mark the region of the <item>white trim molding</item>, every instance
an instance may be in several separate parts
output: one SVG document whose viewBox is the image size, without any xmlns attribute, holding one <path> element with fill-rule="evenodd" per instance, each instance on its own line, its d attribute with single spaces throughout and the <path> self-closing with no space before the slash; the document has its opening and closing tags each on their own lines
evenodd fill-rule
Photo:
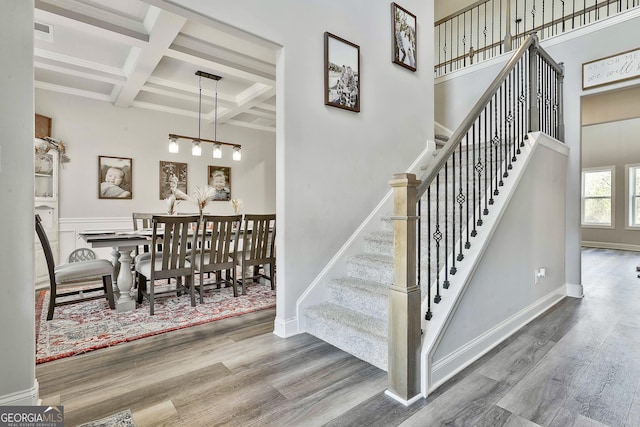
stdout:
<svg viewBox="0 0 640 427">
<path fill-rule="evenodd" d="M 583 247 L 594 248 L 607 249 L 620 250 L 633 251 L 640 252 L 640 245 L 609 242 L 582 241 L 581 244 Z"/>
<path fill-rule="evenodd" d="M 39 393 L 39 384 L 36 378 L 34 384 L 31 388 L 19 391 L 2 396 L 0 396 L 0 406 L 34 406 L 40 404 Z"/>
<path fill-rule="evenodd" d="M 408 400 L 405 400 L 397 395 L 388 390 L 385 390 L 385 395 L 391 397 L 391 398 L 407 407 L 411 405 L 419 400 L 423 398 L 423 395 L 420 393 Z"/>
<path fill-rule="evenodd" d="M 566 286 L 566 292 L 568 297 L 577 298 L 582 298 L 584 297 L 584 293 L 583 286 L 580 284 L 575 284 L 567 283 Z"/>
<path fill-rule="evenodd" d="M 455 375 L 487 353 L 514 333 L 562 300 L 567 296 L 565 292 L 566 287 L 563 285 L 539 300 L 495 326 L 491 329 L 432 364 L 432 377 L 436 380 L 429 386 L 429 394 Z"/>
<path fill-rule="evenodd" d="M 298 318 L 296 317 L 284 320 L 276 317 L 274 321 L 274 334 L 279 337 L 283 338 L 287 338 L 296 335 L 300 333 L 298 329 Z"/>
</svg>

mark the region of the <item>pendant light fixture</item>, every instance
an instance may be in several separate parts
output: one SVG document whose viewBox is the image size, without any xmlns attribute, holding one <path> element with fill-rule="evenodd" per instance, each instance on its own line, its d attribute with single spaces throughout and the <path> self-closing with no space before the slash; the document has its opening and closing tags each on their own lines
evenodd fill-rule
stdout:
<svg viewBox="0 0 640 427">
<path fill-rule="evenodd" d="M 222 77 L 198 70 L 195 74 L 199 76 L 199 91 L 198 114 L 198 134 L 197 138 L 174 134 L 169 134 L 169 153 L 179 153 L 179 148 L 178 139 L 192 139 L 192 156 L 202 156 L 202 149 L 201 142 L 213 143 L 213 151 L 212 156 L 217 159 L 222 158 L 222 146 L 229 146 L 233 148 L 233 152 L 232 159 L 236 161 L 241 161 L 241 145 L 224 142 L 217 140 L 218 94 L 218 82 Z M 216 81 L 215 92 L 214 119 L 214 139 L 212 140 L 201 138 L 201 125 L 202 103 L 202 77 L 208 78 Z"/>
</svg>

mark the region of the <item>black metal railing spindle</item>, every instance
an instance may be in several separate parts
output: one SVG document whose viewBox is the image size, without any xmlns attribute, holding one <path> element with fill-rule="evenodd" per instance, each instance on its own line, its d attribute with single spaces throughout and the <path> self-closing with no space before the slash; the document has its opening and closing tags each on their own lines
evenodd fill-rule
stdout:
<svg viewBox="0 0 640 427">
<path fill-rule="evenodd" d="M 427 263 L 427 276 L 428 280 L 427 287 L 427 311 L 425 315 L 425 320 L 431 320 L 432 316 L 431 305 L 431 287 L 432 283 L 431 279 L 432 275 L 431 267 L 432 263 L 431 235 L 431 186 L 429 186 L 426 191 L 427 195 Z M 422 241 L 422 237 L 420 235 L 420 240 L 418 244 Z"/>
</svg>

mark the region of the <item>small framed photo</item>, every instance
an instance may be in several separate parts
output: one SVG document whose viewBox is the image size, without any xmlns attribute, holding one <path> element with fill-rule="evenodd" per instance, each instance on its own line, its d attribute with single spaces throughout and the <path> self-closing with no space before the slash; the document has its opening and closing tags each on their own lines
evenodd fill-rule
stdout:
<svg viewBox="0 0 640 427">
<path fill-rule="evenodd" d="M 212 166 L 208 166 L 208 182 L 209 186 L 213 187 L 215 192 L 213 198 L 210 200 L 217 201 L 227 201 L 231 200 L 231 174 L 230 167 Z"/>
<path fill-rule="evenodd" d="M 324 32 L 325 42 L 324 50 L 325 60 L 325 105 L 328 105 L 356 112 L 360 112 L 360 65 L 359 46 L 356 45 L 330 33 Z"/>
<path fill-rule="evenodd" d="M 105 156 L 98 156 L 98 193 L 99 199 L 132 199 L 132 159 L 128 158 Z"/>
<path fill-rule="evenodd" d="M 159 172 L 159 197 L 161 201 L 169 197 L 174 191 L 179 194 L 186 195 L 188 190 L 187 184 L 188 172 L 188 164 L 184 163 L 164 161 L 160 161 Z"/>
<path fill-rule="evenodd" d="M 417 68 L 417 21 L 416 16 L 397 4 L 392 2 L 393 53 L 393 62 L 415 72 Z"/>
</svg>

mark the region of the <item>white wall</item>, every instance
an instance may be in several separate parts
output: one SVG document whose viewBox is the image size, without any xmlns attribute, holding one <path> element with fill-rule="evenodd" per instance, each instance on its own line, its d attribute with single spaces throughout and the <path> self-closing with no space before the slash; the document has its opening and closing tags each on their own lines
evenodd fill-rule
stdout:
<svg viewBox="0 0 640 427">
<path fill-rule="evenodd" d="M 604 88 L 582 91 L 582 64 L 597 59 L 636 48 L 637 30 L 640 25 L 640 10 L 636 10 L 592 24 L 561 36 L 543 41 L 542 45 L 557 62 L 563 62 L 565 67 L 564 102 L 565 142 L 570 148 L 567 172 L 565 217 L 566 225 L 566 279 L 568 284 L 580 286 L 581 274 L 580 248 L 581 243 L 580 212 L 581 126 L 581 96 L 633 85 L 634 81 L 622 82 Z M 437 108 L 435 114 L 436 120 L 451 129 L 455 129 L 480 95 L 482 87 L 486 87 L 502 67 L 493 60 L 482 64 L 474 72 L 466 71 L 449 75 L 437 80 L 435 96 Z"/>
<path fill-rule="evenodd" d="M 0 54 L 3 64 L 0 70 L 0 126 L 2 134 L 0 141 L 0 215 L 3 223 L 0 248 L 0 337 L 0 405 L 32 405 L 37 403 L 37 385 L 35 378 L 35 297 L 33 282 L 34 253 L 33 148 L 34 123 L 33 108 L 33 1 L 10 1 L 1 3 L 0 26 Z"/>
<path fill-rule="evenodd" d="M 277 134 L 278 292 L 276 333 L 286 335 L 288 326 L 294 325 L 296 301 L 318 273 L 389 189 L 388 182 L 394 173 L 404 170 L 423 150 L 427 139 L 433 139 L 433 2 L 409 0 L 401 5 L 418 17 L 418 71 L 414 73 L 392 63 L 391 3 L 365 0 L 344 1 L 340 0 L 309 1 L 285 0 L 267 2 L 259 0 L 205 2 L 200 0 L 177 0 L 173 2 L 237 28 L 248 31 L 283 47 L 277 58 Z M 360 46 L 361 62 L 361 113 L 355 113 L 323 105 L 324 35 L 325 30 Z"/>
</svg>

